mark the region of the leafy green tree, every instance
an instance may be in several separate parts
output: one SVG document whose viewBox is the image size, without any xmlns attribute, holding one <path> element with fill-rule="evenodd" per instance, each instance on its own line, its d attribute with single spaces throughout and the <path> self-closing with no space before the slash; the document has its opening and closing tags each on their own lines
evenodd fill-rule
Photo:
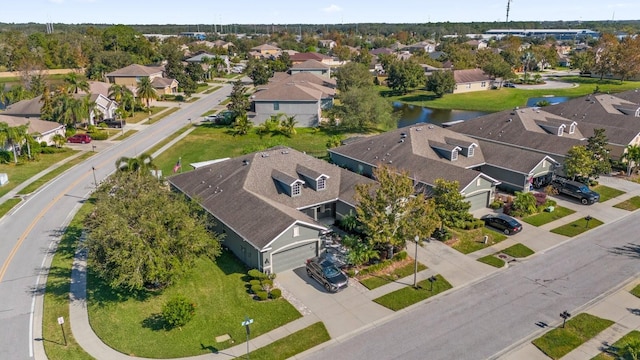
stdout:
<svg viewBox="0 0 640 360">
<path fill-rule="evenodd" d="M 195 314 L 195 304 L 187 299 L 186 297 L 180 295 L 172 298 L 163 305 L 162 312 L 162 317 L 165 323 L 168 327 L 170 329 L 177 327 L 181 327 L 187 324 L 192 319 Z"/>
<path fill-rule="evenodd" d="M 436 97 L 441 97 L 448 93 L 452 93 L 456 85 L 454 77 L 452 71 L 434 71 L 431 75 L 427 77 L 426 86 L 426 90 L 434 92 Z"/>
<path fill-rule="evenodd" d="M 514 211 L 514 215 L 519 216 L 524 216 L 533 214 L 537 212 L 537 201 L 533 193 L 529 192 L 516 192 L 515 195 L 512 206 L 512 210 Z"/>
<path fill-rule="evenodd" d="M 590 73 L 594 68 L 595 63 L 595 59 L 592 53 L 585 51 L 574 51 L 570 57 L 571 64 L 573 68 L 578 69 L 582 73 Z"/>
<path fill-rule="evenodd" d="M 291 116 L 284 116 L 284 118 L 281 122 L 281 130 L 285 135 L 290 137 L 291 136 L 296 134 L 295 125 L 298 123 L 295 119 L 295 115 Z"/>
<path fill-rule="evenodd" d="M 53 102 L 52 100 L 50 90 L 46 89 L 41 93 L 42 95 L 40 101 L 42 105 L 40 112 L 41 112 L 40 118 L 44 120 L 52 120 L 53 112 Z"/>
<path fill-rule="evenodd" d="M 368 67 L 362 64 L 354 62 L 350 62 L 334 71 L 337 87 L 340 92 L 344 92 L 356 87 L 371 87 L 373 84 L 373 75 L 369 72 Z"/>
<path fill-rule="evenodd" d="M 189 76 L 194 82 L 198 83 L 203 81 L 205 77 L 205 72 L 200 63 L 189 63 L 186 67 L 185 71 L 186 71 L 187 76 Z"/>
<path fill-rule="evenodd" d="M 640 340 L 634 339 L 624 344 L 616 352 L 619 357 L 618 359 L 623 360 L 640 360 Z"/>
<path fill-rule="evenodd" d="M 586 150 L 591 153 L 591 155 L 594 161 L 594 166 L 590 176 L 597 178 L 601 175 L 608 174 L 612 171 L 608 146 L 608 140 L 605 133 L 605 129 L 594 129 L 594 134 L 590 137 L 587 140 Z"/>
<path fill-rule="evenodd" d="M 373 128 L 391 128 L 397 125 L 397 121 L 393 114 L 393 108 L 390 102 L 380 96 L 378 92 L 373 87 L 361 88 L 356 87 L 340 94 L 340 98 L 341 104 L 331 109 L 335 116 L 340 119 L 340 125 L 346 129 L 357 130 L 363 130 Z"/>
<path fill-rule="evenodd" d="M 404 248 L 407 241 L 417 236 L 421 239 L 428 238 L 439 224 L 433 201 L 425 198 L 423 193 L 416 193 L 413 182 L 406 172 L 401 172 L 395 169 L 382 165 L 374 170 L 374 177 L 378 184 L 357 184 L 355 197 L 357 202 L 356 210 L 357 218 L 368 241 L 373 247 L 397 248 Z"/>
<path fill-rule="evenodd" d="M 348 247 L 347 258 L 348 262 L 358 267 L 368 263 L 372 260 L 380 258 L 380 253 L 372 245 L 365 241 L 361 239 L 356 237 L 351 237 L 354 239 L 350 239 L 345 235 L 346 241 L 344 245 Z M 350 242 L 350 246 L 346 244 Z"/>
<path fill-rule="evenodd" d="M 402 94 L 406 94 L 410 89 L 418 87 L 425 83 L 425 74 L 423 68 L 418 64 L 412 61 L 395 61 L 389 65 L 387 82 L 388 86 L 396 92 Z"/>
<path fill-rule="evenodd" d="M 253 59 L 249 61 L 247 68 L 247 72 L 250 79 L 251 78 L 255 86 L 267 84 L 269 80 L 273 75 L 272 71 L 267 63 L 263 61 Z"/>
<path fill-rule="evenodd" d="M 447 181 L 443 179 L 436 179 L 434 184 L 432 196 L 435 206 L 435 212 L 442 222 L 442 226 L 453 227 L 462 227 L 463 223 L 473 218 L 469 212 L 471 205 L 459 191 L 459 181 Z"/>
<path fill-rule="evenodd" d="M 374 56 L 369 53 L 369 50 L 365 47 L 364 47 L 359 50 L 359 53 L 354 56 L 353 61 L 364 65 L 368 68 L 370 65 Z"/>
<path fill-rule="evenodd" d="M 595 166 L 595 161 L 591 152 L 587 150 L 586 146 L 573 146 L 568 152 L 564 164 L 564 171 L 567 176 L 575 179 L 575 177 L 579 176 L 587 178 L 592 174 Z"/>
<path fill-rule="evenodd" d="M 117 171 L 134 172 L 140 174 L 150 174 L 150 170 L 156 169 L 152 156 L 146 153 L 145 153 L 133 158 L 125 157 L 121 157 L 116 160 L 115 164 Z"/>
<path fill-rule="evenodd" d="M 60 148 L 66 143 L 66 139 L 63 135 L 59 134 L 55 134 L 52 138 L 52 140 L 56 146 L 56 147 Z"/>
<path fill-rule="evenodd" d="M 136 96 L 144 102 L 148 111 L 150 111 L 150 106 L 151 100 L 154 100 L 158 98 L 158 94 L 151 83 L 149 77 L 142 77 L 137 85 Z"/>
<path fill-rule="evenodd" d="M 247 88 L 242 84 L 241 80 L 238 80 L 233 83 L 233 87 L 230 95 L 229 96 L 229 102 L 227 105 L 227 109 L 232 112 L 234 120 L 238 117 L 246 114 L 250 106 L 250 101 L 247 95 Z"/>
<path fill-rule="evenodd" d="M 627 162 L 627 174 L 630 175 L 637 169 L 640 164 L 640 146 L 636 145 L 628 145 L 625 152 L 621 158 Z"/>
<path fill-rule="evenodd" d="M 63 80 L 66 86 L 69 93 L 77 94 L 81 90 L 85 92 L 89 92 L 89 84 L 86 80 L 79 78 L 75 72 L 71 72 L 66 75 Z"/>
<path fill-rule="evenodd" d="M 245 135 L 249 132 L 253 125 L 253 123 L 248 118 L 246 113 L 236 117 L 233 128 L 233 130 L 234 135 Z"/>
<path fill-rule="evenodd" d="M 600 76 L 601 81 L 605 75 L 613 73 L 616 65 L 616 55 L 619 49 L 619 41 L 613 34 L 605 33 L 601 37 L 594 51 L 595 59 L 593 67 L 593 71 Z"/>
<path fill-rule="evenodd" d="M 159 182 L 151 176 L 139 176 L 133 172 L 117 172 L 103 183 L 95 194 L 96 204 L 93 213 L 86 218 L 87 239 L 86 244 L 89 254 L 89 262 L 92 269 L 113 288 L 129 290 L 138 290 L 163 288 L 171 284 L 176 277 L 193 267 L 197 257 L 206 256 L 213 260 L 220 254 L 220 236 L 208 231 L 209 222 L 198 205 L 185 199 L 182 195 L 169 191 Z"/>
</svg>

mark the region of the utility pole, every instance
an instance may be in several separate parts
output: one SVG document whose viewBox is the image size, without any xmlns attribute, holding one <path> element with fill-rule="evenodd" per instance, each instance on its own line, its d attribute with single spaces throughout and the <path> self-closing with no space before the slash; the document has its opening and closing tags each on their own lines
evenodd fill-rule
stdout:
<svg viewBox="0 0 640 360">
<path fill-rule="evenodd" d="M 510 4 L 512 0 L 507 0 L 506 17 L 506 21 L 507 25 L 509 21 L 509 14 L 510 8 Z"/>
</svg>

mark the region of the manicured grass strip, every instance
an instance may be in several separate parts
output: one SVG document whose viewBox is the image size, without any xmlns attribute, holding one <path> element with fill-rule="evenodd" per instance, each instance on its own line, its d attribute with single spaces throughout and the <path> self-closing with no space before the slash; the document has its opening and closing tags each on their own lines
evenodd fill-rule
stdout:
<svg viewBox="0 0 640 360">
<path fill-rule="evenodd" d="M 185 125 L 185 126 L 179 129 L 168 137 L 163 140 L 155 145 L 147 151 L 147 153 L 152 154 L 161 148 L 186 131 L 192 128 L 192 126 L 190 125 Z M 154 158 L 154 162 L 156 161 Z"/>
<path fill-rule="evenodd" d="M 13 163 L 13 157 L 11 157 L 11 162 L 8 164 L 0 164 L 0 173 L 7 173 L 9 182 L 0 188 L 0 196 L 4 195 L 26 180 L 30 178 L 54 164 L 78 152 L 69 148 L 61 148 L 58 152 L 50 154 L 38 154 L 38 160 L 30 161 L 19 160 L 17 165 Z"/>
<path fill-rule="evenodd" d="M 366 287 L 371 290 L 403 278 L 413 274 L 414 272 L 414 263 L 412 262 L 396 269 L 389 273 L 381 274 L 377 275 L 373 275 L 360 281 L 360 283 Z M 418 262 L 418 271 L 422 271 L 428 268 L 426 266 Z"/>
<path fill-rule="evenodd" d="M 390 293 L 384 295 L 374 300 L 375 302 L 392 310 L 397 311 L 433 296 L 452 288 L 451 284 L 446 281 L 440 274 L 436 275 L 437 280 L 432 283 L 427 280 L 419 281 L 417 289 L 412 286 L 408 286 Z M 431 283 L 434 288 L 431 290 Z"/>
<path fill-rule="evenodd" d="M 622 359 L 615 356 L 618 352 L 624 348 L 626 344 L 632 343 L 636 343 L 640 342 L 640 331 L 635 330 L 628 333 L 611 345 L 609 347 L 606 352 L 601 353 L 590 360 L 611 360 Z M 631 359 L 631 357 L 626 357 L 623 359 Z"/>
<path fill-rule="evenodd" d="M 534 254 L 535 252 L 529 248 L 522 244 L 518 243 L 501 251 L 501 253 L 503 253 L 512 257 L 517 258 L 524 258 Z"/>
<path fill-rule="evenodd" d="M 186 273 L 160 293 L 150 292 L 135 294 L 117 292 L 108 287 L 90 271 L 88 275 L 88 303 L 89 318 L 94 331 L 107 345 L 123 353 L 148 358 L 172 358 L 192 356 L 209 353 L 213 345 L 218 351 L 235 345 L 230 341 L 212 344 L 213 338 L 227 333 L 236 345 L 246 339 L 245 328 L 239 324 L 247 315 L 255 320 L 251 327 L 251 337 L 257 337 L 301 317 L 300 313 L 283 298 L 266 301 L 257 301 L 248 293 L 245 280 L 247 268 L 229 251 L 224 251 L 214 262 L 206 258 L 198 259 L 190 272 Z M 163 320 L 158 316 L 167 300 L 182 294 L 196 305 L 195 315 L 191 321 L 180 328 L 165 330 Z"/>
<path fill-rule="evenodd" d="M 75 360 L 94 359 L 89 355 L 77 344 L 70 328 L 69 309 L 70 275 L 77 241 L 82 233 L 84 217 L 92 211 L 94 205 L 88 200 L 80 209 L 66 229 L 58 245 L 48 273 L 44 298 L 44 311 L 42 324 L 43 330 L 43 342 L 48 360 L 66 360 L 71 359 Z M 60 326 L 57 321 L 57 317 L 64 317 L 65 321 L 64 326 L 67 343 L 65 348 Z"/>
<path fill-rule="evenodd" d="M 34 181 L 18 192 L 18 194 L 24 195 L 32 193 L 45 184 L 56 177 L 72 167 L 82 162 L 96 153 L 92 152 L 87 152 L 74 159 L 60 166 Z"/>
<path fill-rule="evenodd" d="M 230 101 L 230 98 L 226 98 L 226 99 L 220 102 L 219 105 L 225 105 L 229 103 L 230 103 L 231 99 Z"/>
<path fill-rule="evenodd" d="M 117 141 L 120 141 L 125 139 L 133 135 L 139 131 L 137 130 L 128 130 L 123 134 L 113 140 Z"/>
<path fill-rule="evenodd" d="M 613 207 L 625 210 L 632 211 L 636 210 L 640 208 L 640 196 L 635 196 L 627 200 L 617 204 Z"/>
<path fill-rule="evenodd" d="M 525 222 L 534 226 L 540 226 L 556 220 L 569 215 L 575 213 L 575 211 L 571 209 L 560 206 L 555 206 L 553 212 L 542 212 L 534 215 L 528 216 L 522 219 Z"/>
<path fill-rule="evenodd" d="M 202 93 L 204 94 L 210 94 L 220 89 L 223 86 L 215 86 L 211 88 L 210 88 L 207 90 Z"/>
<path fill-rule="evenodd" d="M 505 263 L 503 260 L 498 258 L 494 255 L 488 255 L 477 259 L 477 261 L 493 266 L 497 268 L 501 268 L 504 267 Z"/>
<path fill-rule="evenodd" d="M 532 343 L 548 356 L 553 359 L 559 359 L 613 324 L 615 323 L 610 320 L 601 318 L 585 313 L 581 313 L 566 322 L 565 328 L 557 328 L 550 331 L 541 337 L 532 341 Z"/>
<path fill-rule="evenodd" d="M 468 254 L 496 244 L 506 239 L 508 236 L 490 229 L 486 227 L 476 229 L 466 230 L 452 229 L 453 236 L 458 240 L 451 246 L 455 249 L 464 254 Z M 486 245 L 483 240 L 485 235 L 489 237 Z"/>
<path fill-rule="evenodd" d="M 154 115 L 167 108 L 168 107 L 158 106 L 151 106 L 151 113 L 149 114 L 148 112 L 144 111 L 137 112 L 130 118 L 125 119 L 127 123 L 137 123 L 143 120 L 148 120 L 149 117 Z"/>
<path fill-rule="evenodd" d="M 0 218 L 10 211 L 10 210 L 23 200 L 20 198 L 12 198 L 7 200 L 0 204 Z"/>
<path fill-rule="evenodd" d="M 594 228 L 599 226 L 603 224 L 603 222 L 595 218 L 591 218 L 588 224 L 588 229 L 586 219 L 582 218 L 571 223 L 552 229 L 550 232 L 569 237 L 573 237 L 578 235 L 586 231 Z"/>
<path fill-rule="evenodd" d="M 639 284 L 630 291 L 630 293 L 639 298 L 640 298 L 640 284 Z"/>
<path fill-rule="evenodd" d="M 174 107 L 156 116 L 154 116 L 150 118 L 151 120 L 146 122 L 146 123 L 153 124 L 166 117 L 171 114 L 180 110 L 180 108 L 179 108 Z"/>
<path fill-rule="evenodd" d="M 592 190 L 600 194 L 600 202 L 604 202 L 608 200 L 624 194 L 625 192 L 621 190 L 605 186 L 606 185 L 598 185 L 594 187 L 593 186 Z"/>
<path fill-rule="evenodd" d="M 274 342 L 264 347 L 258 349 L 249 353 L 249 358 L 256 360 L 277 360 L 289 358 L 329 340 L 330 336 L 326 328 L 322 322 L 317 322 L 304 329 L 300 330 Z M 234 359 L 246 359 L 245 355 Z"/>
</svg>

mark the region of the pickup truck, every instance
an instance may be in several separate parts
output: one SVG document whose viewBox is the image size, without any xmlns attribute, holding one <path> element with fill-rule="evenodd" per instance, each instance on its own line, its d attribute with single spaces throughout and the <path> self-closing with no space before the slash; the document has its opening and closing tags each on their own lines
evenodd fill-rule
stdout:
<svg viewBox="0 0 640 360">
<path fill-rule="evenodd" d="M 103 123 L 105 127 L 113 128 L 121 128 L 125 126 L 127 122 L 123 119 L 108 118 L 102 120 L 98 122 L 98 126 L 101 126 Z"/>
<path fill-rule="evenodd" d="M 597 192 L 592 191 L 588 186 L 580 182 L 564 179 L 557 178 L 553 180 L 552 185 L 560 194 L 564 194 L 579 199 L 581 203 L 585 205 L 594 203 L 599 202 L 600 196 Z"/>
</svg>

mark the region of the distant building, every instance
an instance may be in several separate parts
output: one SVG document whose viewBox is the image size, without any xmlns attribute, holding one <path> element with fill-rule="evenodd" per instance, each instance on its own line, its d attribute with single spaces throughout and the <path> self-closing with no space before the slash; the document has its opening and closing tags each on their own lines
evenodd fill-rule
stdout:
<svg viewBox="0 0 640 360">
<path fill-rule="evenodd" d="M 533 37 L 544 38 L 553 36 L 558 40 L 572 40 L 588 38 L 588 37 L 595 38 L 599 38 L 601 33 L 587 29 L 490 29 L 485 32 L 485 34 L 494 36 L 498 38 L 506 36 Z"/>
<path fill-rule="evenodd" d="M 206 39 L 206 33 L 202 32 L 182 32 L 178 35 L 180 36 L 197 39 L 198 40 L 202 40 Z"/>
</svg>

